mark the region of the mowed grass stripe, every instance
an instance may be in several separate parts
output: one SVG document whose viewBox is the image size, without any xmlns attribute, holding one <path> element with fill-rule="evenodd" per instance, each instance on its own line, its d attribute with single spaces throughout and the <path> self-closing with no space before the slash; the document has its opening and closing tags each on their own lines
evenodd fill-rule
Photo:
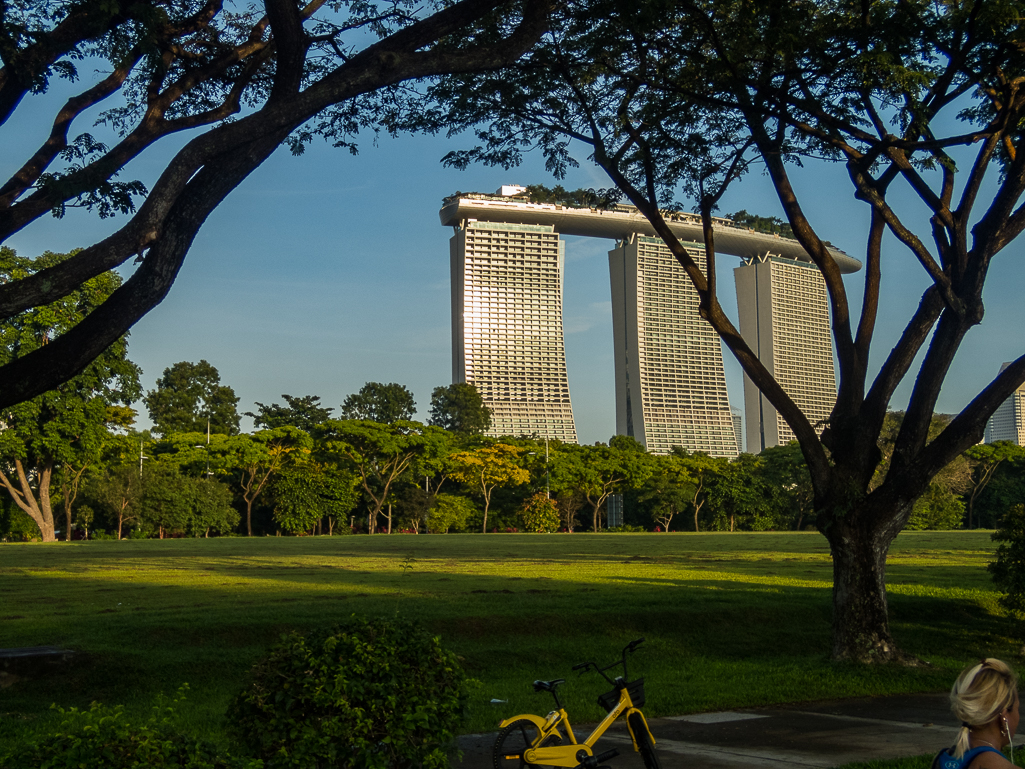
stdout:
<svg viewBox="0 0 1025 769">
<path fill-rule="evenodd" d="M 0 693 L 0 740 L 50 723 L 49 703 L 80 706 L 97 699 L 143 712 L 156 694 L 190 683 L 190 727 L 218 738 L 223 710 L 250 666 L 284 631 L 328 625 L 353 613 L 419 619 L 456 651 L 476 681 L 466 731 L 489 730 L 503 717 L 521 711 L 548 712 L 551 698 L 533 694 L 530 681 L 565 676 L 568 705 L 577 721 L 601 716 L 594 699 L 606 686 L 594 676 L 572 677 L 570 666 L 585 659 L 610 661 L 627 641 L 644 635 L 649 641 L 632 659 L 631 673 L 647 678 L 649 715 L 666 715 L 823 698 L 945 689 L 964 662 L 983 653 L 1007 656 L 1013 647 L 986 570 L 994 548 L 986 532 L 906 532 L 895 541 L 887 570 L 893 630 L 902 646 L 932 663 L 932 668 L 897 670 L 833 664 L 828 660 L 832 566 L 825 539 L 815 533 L 660 535 L 473 535 L 171 540 L 0 546 L 0 646 L 59 645 L 85 652 L 86 658 L 63 679 L 16 685 Z"/>
</svg>

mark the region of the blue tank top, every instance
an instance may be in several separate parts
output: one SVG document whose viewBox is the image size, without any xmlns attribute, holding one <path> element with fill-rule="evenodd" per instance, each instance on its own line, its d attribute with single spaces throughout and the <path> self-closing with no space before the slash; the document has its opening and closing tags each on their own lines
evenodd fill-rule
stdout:
<svg viewBox="0 0 1025 769">
<path fill-rule="evenodd" d="M 967 750 L 960 759 L 954 758 L 947 749 L 940 751 L 933 763 L 933 769 L 963 769 L 969 766 L 976 757 L 987 752 L 991 752 L 1003 755 L 1000 751 L 988 746 L 983 746 Z"/>
</svg>

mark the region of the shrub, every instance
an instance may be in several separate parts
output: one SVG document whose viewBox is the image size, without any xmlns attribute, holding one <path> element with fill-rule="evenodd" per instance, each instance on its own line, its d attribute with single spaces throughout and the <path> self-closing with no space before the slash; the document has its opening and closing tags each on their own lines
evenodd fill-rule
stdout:
<svg viewBox="0 0 1025 769">
<path fill-rule="evenodd" d="M 174 727 L 177 706 L 183 701 L 186 687 L 181 688 L 177 697 L 169 703 L 161 699 L 156 706 L 151 717 L 140 723 L 132 723 L 120 707 L 110 708 L 94 702 L 88 710 L 56 708 L 64 717 L 57 731 L 19 749 L 14 753 L 0 756 L 0 766 L 10 769 L 134 769 L 141 767 L 160 769 L 260 769 L 264 763 L 257 759 L 240 759 L 219 751 L 212 745 L 181 734 Z"/>
<path fill-rule="evenodd" d="M 461 531 L 465 529 L 467 522 L 475 512 L 475 507 L 471 501 L 462 496 L 443 494 L 438 494 L 428 514 L 427 525 L 430 533 L 446 533 L 450 530 Z"/>
<path fill-rule="evenodd" d="M 414 624 L 398 621 L 352 619 L 327 631 L 288 634 L 251 672 L 251 680 L 228 709 L 229 729 L 270 767 L 303 767 L 359 769 L 413 768 L 442 769 L 448 767 L 447 749 L 460 722 L 465 698 L 465 678 L 455 656 L 441 647 L 439 641 Z"/>
<path fill-rule="evenodd" d="M 996 560 L 988 566 L 994 582 L 1002 594 L 999 600 L 1000 605 L 1010 614 L 1020 619 L 1025 617 L 1025 505 L 1019 504 L 1010 508 L 1001 520 L 998 528 L 992 536 L 993 540 L 1001 543 L 996 552 Z"/>
<path fill-rule="evenodd" d="M 521 512 L 521 516 L 526 530 L 537 533 L 549 533 L 557 530 L 562 520 L 556 502 L 543 493 L 537 493 L 527 499 Z"/>
</svg>

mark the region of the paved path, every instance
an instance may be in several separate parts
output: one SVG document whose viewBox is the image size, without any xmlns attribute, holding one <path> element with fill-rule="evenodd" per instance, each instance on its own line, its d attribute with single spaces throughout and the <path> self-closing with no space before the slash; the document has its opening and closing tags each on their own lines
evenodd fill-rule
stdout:
<svg viewBox="0 0 1025 769">
<path fill-rule="evenodd" d="M 946 693 L 830 701 L 663 718 L 649 719 L 663 769 L 717 769 L 811 767 L 826 769 L 847 763 L 933 753 L 953 742 L 957 724 L 951 714 Z M 645 769 L 639 755 L 634 753 L 625 724 L 620 719 L 598 743 L 598 751 L 617 746 L 622 754 L 607 763 L 613 769 Z M 491 748 L 495 734 L 461 736 L 459 745 L 465 754 L 461 763 L 453 764 L 453 769 L 492 769 Z M 575 729 L 577 735 L 589 733 L 584 724 Z"/>
</svg>

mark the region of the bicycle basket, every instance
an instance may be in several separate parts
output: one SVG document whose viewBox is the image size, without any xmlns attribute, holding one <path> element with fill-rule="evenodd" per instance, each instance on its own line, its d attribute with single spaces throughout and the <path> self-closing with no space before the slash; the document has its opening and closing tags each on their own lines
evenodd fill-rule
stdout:
<svg viewBox="0 0 1025 769">
<path fill-rule="evenodd" d="M 634 706 L 639 708 L 644 706 L 645 702 L 644 679 L 640 678 L 626 684 L 627 689 Z M 607 712 L 614 710 L 618 703 L 620 698 L 620 690 L 617 688 L 598 696 L 598 704 Z"/>
</svg>

